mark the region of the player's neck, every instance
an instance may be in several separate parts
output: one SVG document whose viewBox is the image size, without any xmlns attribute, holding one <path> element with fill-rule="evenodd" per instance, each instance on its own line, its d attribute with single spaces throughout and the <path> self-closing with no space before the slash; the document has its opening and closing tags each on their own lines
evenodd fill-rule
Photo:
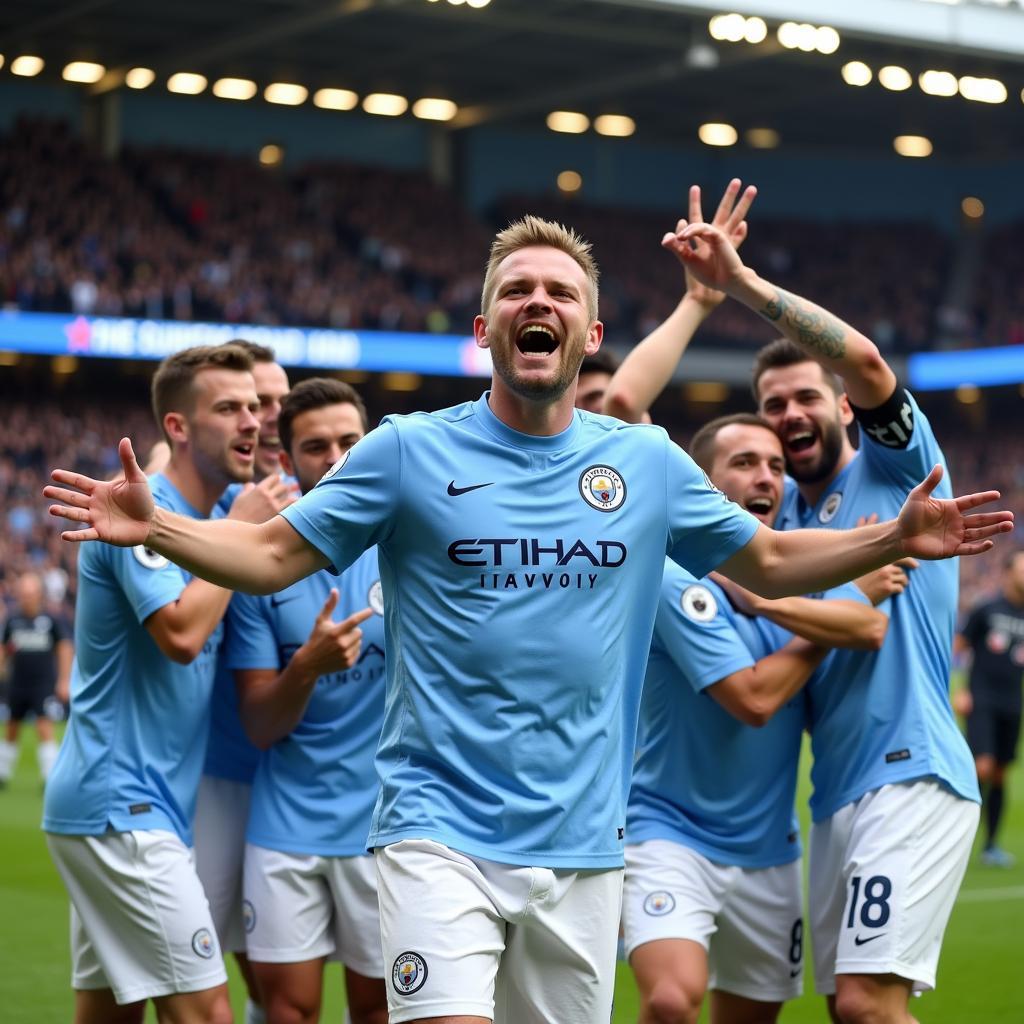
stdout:
<svg viewBox="0 0 1024 1024">
<path fill-rule="evenodd" d="M 208 516 L 228 485 L 224 480 L 210 481 L 202 476 L 192 460 L 185 453 L 175 452 L 163 472 L 167 478 L 183 497 L 193 508 L 204 516 Z"/>
<path fill-rule="evenodd" d="M 512 429 L 528 435 L 541 436 L 553 436 L 567 429 L 572 422 L 574 411 L 573 394 L 570 390 L 554 401 L 534 401 L 515 394 L 506 387 L 499 378 L 495 377 L 489 399 L 489 407 L 496 418 Z"/>
</svg>

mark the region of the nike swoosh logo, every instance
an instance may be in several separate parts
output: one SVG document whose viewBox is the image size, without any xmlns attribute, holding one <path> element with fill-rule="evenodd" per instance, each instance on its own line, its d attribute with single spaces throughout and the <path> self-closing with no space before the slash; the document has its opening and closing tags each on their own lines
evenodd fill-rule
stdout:
<svg viewBox="0 0 1024 1024">
<path fill-rule="evenodd" d="M 790 970 L 790 978 L 795 978 L 802 973 L 802 967 L 798 967 Z"/>
<path fill-rule="evenodd" d="M 858 947 L 882 937 L 885 933 L 874 935 L 863 939 L 856 935 L 854 941 Z"/>
<path fill-rule="evenodd" d="M 296 594 L 284 596 L 277 594 L 271 596 L 270 602 L 271 606 L 275 608 L 300 598 L 302 594 Z"/>
<path fill-rule="evenodd" d="M 494 481 L 490 482 L 472 485 L 465 487 L 456 487 L 454 480 L 452 480 L 447 487 L 447 492 L 449 496 L 457 496 L 482 488 L 493 485 Z"/>
</svg>

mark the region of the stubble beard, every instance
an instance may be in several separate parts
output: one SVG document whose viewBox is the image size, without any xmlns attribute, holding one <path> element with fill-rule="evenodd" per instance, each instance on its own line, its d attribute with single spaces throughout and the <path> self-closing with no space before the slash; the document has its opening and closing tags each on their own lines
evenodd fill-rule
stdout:
<svg viewBox="0 0 1024 1024">
<path fill-rule="evenodd" d="M 814 465 L 804 468 L 796 468 L 787 457 L 786 462 L 787 473 L 798 483 L 814 484 L 828 479 L 834 474 L 842 453 L 843 437 L 843 425 L 835 420 L 821 430 L 821 455 Z"/>
</svg>

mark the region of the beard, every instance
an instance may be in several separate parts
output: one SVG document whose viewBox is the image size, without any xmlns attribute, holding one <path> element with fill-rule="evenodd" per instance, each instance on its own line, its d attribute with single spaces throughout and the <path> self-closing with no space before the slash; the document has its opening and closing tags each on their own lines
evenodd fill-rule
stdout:
<svg viewBox="0 0 1024 1024">
<path fill-rule="evenodd" d="M 821 450 L 818 460 L 810 466 L 795 467 L 787 456 L 786 463 L 787 473 L 798 483 L 813 484 L 827 479 L 834 473 L 842 453 L 844 426 L 837 420 L 829 423 L 820 428 L 820 438 Z"/>
<path fill-rule="evenodd" d="M 558 351 L 561 358 L 553 375 L 546 378 L 528 378 L 523 376 L 514 364 L 513 352 L 516 343 L 509 336 L 503 337 L 498 345 L 492 342 L 491 353 L 494 372 L 511 392 L 524 399 L 535 401 L 553 401 L 561 398 L 575 382 L 583 359 L 586 334 L 582 333 L 575 337 L 567 337 L 562 343 Z"/>
</svg>

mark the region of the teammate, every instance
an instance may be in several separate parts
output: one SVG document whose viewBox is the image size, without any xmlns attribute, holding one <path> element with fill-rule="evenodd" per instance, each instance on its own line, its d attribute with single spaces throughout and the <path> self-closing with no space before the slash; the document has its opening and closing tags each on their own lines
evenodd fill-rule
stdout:
<svg viewBox="0 0 1024 1024">
<path fill-rule="evenodd" d="M 207 712 L 222 618 L 231 593 L 202 580 L 194 579 L 140 543 L 126 550 L 97 544 L 81 552 L 76 623 L 77 662 L 69 727 L 46 792 L 43 823 L 50 851 L 71 896 L 71 937 L 76 1024 L 140 1023 L 146 998 L 154 999 L 160 1022 L 231 1022 L 226 978 L 207 901 L 193 866 L 190 824 L 206 739 Z M 192 522 L 208 515 L 229 482 L 251 480 L 257 441 L 256 399 L 249 355 L 236 347 L 188 349 L 164 360 L 152 380 L 153 408 L 173 454 L 164 472 L 151 478 L 155 501 Z M 231 510 L 232 517 L 251 511 L 254 504 L 242 497 Z"/>
<path fill-rule="evenodd" d="M 246 736 L 239 717 L 238 701 L 233 676 L 224 663 L 225 649 L 220 648 L 210 709 L 208 744 L 196 802 L 194 826 L 196 870 L 206 892 L 221 948 L 234 954 L 248 990 L 244 1024 L 264 1024 L 260 995 L 247 961 L 242 902 L 242 882 L 246 831 L 252 783 L 260 753 Z M 264 518 L 270 518 L 292 500 L 291 482 L 282 478 L 278 424 L 282 400 L 289 390 L 288 378 L 270 348 L 239 338 L 230 343 L 249 353 L 259 406 L 256 412 L 259 428 L 254 475 L 267 506 Z M 220 497 L 215 515 L 226 512 L 242 487 L 235 483 Z"/>
<path fill-rule="evenodd" d="M 127 438 L 120 446 L 126 481 L 108 484 L 58 469 L 45 493 L 60 502 L 51 511 L 87 526 L 65 538 L 148 545 L 223 585 L 270 594 L 327 565 L 343 570 L 373 543 L 379 548 L 388 650 L 385 720 L 376 762 L 382 786 L 367 845 L 375 848 L 391 1021 L 537 1021 L 590 1024 L 610 1016 L 623 859 L 624 814 L 642 677 L 666 552 L 698 578 L 717 566 L 740 583 L 774 596 L 820 590 L 906 554 L 932 558 L 987 551 L 994 535 L 1013 528 L 1010 512 L 965 515 L 995 492 L 939 502 L 930 497 L 938 472 L 913 490 L 897 520 L 845 532 L 776 533 L 727 500 L 664 432 L 574 411 L 573 399 L 580 362 L 601 345 L 596 269 L 587 246 L 561 226 L 529 217 L 495 238 L 474 330 L 478 346 L 490 349 L 495 367 L 492 389 L 478 400 L 442 412 L 390 418 L 353 448 L 317 487 L 268 523 L 195 522 L 154 507 Z"/>
<path fill-rule="evenodd" d="M 947 693 L 958 574 L 952 562 L 936 562 L 919 567 L 909 588 L 892 604 L 888 636 L 863 684 L 838 687 L 822 682 L 809 688 L 813 767 L 810 897 L 816 988 L 827 995 L 833 1018 L 844 1023 L 909 1021 L 910 992 L 934 987 L 941 938 L 962 878 L 978 820 L 978 789 L 966 744 L 955 725 Z M 781 439 L 789 473 L 795 480 L 776 522 L 783 530 L 812 524 L 843 531 L 868 514 L 890 515 L 897 509 L 907 486 L 944 459 L 926 419 L 869 339 L 806 300 L 782 291 L 743 265 L 733 245 L 717 226 L 683 222 L 666 242 L 703 285 L 724 291 L 775 325 L 785 337 L 758 353 L 752 385 L 759 410 Z M 861 449 L 854 449 L 845 430 L 855 417 L 861 429 Z M 831 667 L 839 677 L 845 669 L 841 651 Z M 950 495 L 949 481 L 940 481 L 936 493 Z"/>
<path fill-rule="evenodd" d="M 600 349 L 591 356 L 586 356 L 581 364 L 575 401 L 575 407 L 590 412 L 601 413 L 607 388 L 617 368 L 617 362 L 612 354 L 606 349 Z"/>
<path fill-rule="evenodd" d="M 967 716 L 967 741 L 974 756 L 976 773 L 982 792 L 986 835 L 981 860 L 989 866 L 1012 867 L 1014 857 L 997 845 L 997 836 L 1003 808 L 1006 769 L 1015 759 L 1021 724 L 1022 682 L 1024 675 L 1024 551 L 1017 550 L 1006 558 L 1000 597 L 980 603 L 971 611 L 963 628 L 955 639 L 958 654 L 970 650 L 973 654 L 967 689 L 960 692 L 958 710 Z"/>
<path fill-rule="evenodd" d="M 246 849 L 245 890 L 248 953 L 271 1024 L 312 1024 L 319 1020 L 323 966 L 328 956 L 344 962 L 348 1010 L 353 1024 L 386 1024 L 387 1011 L 374 864 L 365 847 L 378 786 L 373 761 L 384 715 L 384 628 L 376 550 L 370 548 L 337 581 L 325 569 L 268 598 L 237 594 L 230 605 L 225 661 L 238 683 L 243 723 L 252 739 L 265 750 L 254 780 Z M 281 413 L 282 465 L 306 494 L 366 432 L 366 411 L 359 396 L 348 384 L 321 378 L 302 381 L 285 399 Z"/>
<path fill-rule="evenodd" d="M 4 740 L 0 745 L 0 789 L 10 781 L 18 756 L 18 740 L 21 724 L 30 716 L 34 716 L 38 739 L 37 758 L 41 777 L 45 785 L 57 757 L 51 702 L 55 699 L 66 702 L 69 694 L 70 675 L 73 658 L 73 646 L 66 623 L 58 616 L 50 614 L 44 607 L 44 590 L 42 580 L 36 573 L 28 572 L 19 576 L 15 587 L 17 608 L 7 620 L 0 635 L 0 669 L 6 663 L 8 679 L 9 711 Z"/>
</svg>

